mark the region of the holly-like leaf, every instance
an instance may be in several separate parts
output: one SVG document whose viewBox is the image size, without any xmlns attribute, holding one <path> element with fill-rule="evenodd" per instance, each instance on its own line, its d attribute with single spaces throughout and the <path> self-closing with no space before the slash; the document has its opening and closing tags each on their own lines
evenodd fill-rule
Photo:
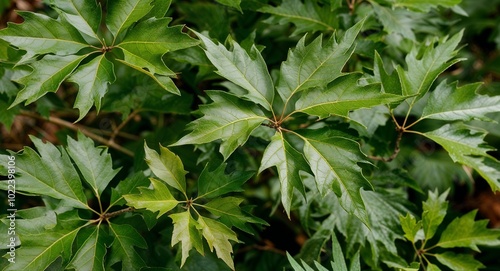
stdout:
<svg viewBox="0 0 500 271">
<path fill-rule="evenodd" d="M 138 21 L 147 14 L 153 8 L 152 4 L 153 0 L 115 0 L 111 1 L 108 1 L 108 5 L 107 8 L 108 12 L 106 18 L 106 24 L 109 30 L 113 34 L 115 42 L 123 32 L 133 24 Z"/>
<path fill-rule="evenodd" d="M 199 253 L 203 255 L 204 251 L 201 232 L 199 229 L 199 225 L 197 221 L 193 219 L 189 211 L 173 214 L 169 216 L 173 221 L 173 227 L 174 225 L 172 236 L 171 246 L 173 246 L 180 242 L 181 244 L 182 257 L 181 262 L 181 267 L 183 266 L 186 260 L 189 255 L 190 250 L 194 247 Z"/>
<path fill-rule="evenodd" d="M 187 172 L 184 169 L 181 159 L 167 148 L 160 145 L 160 155 L 155 150 L 151 149 L 145 144 L 144 146 L 145 154 L 145 159 L 149 167 L 158 178 L 174 188 L 180 191 L 186 196 L 186 181 L 185 176 Z"/>
<path fill-rule="evenodd" d="M 424 108 L 421 118 L 423 119 L 427 118 L 451 121 L 458 120 L 468 121 L 474 119 L 487 121 L 491 120 L 486 115 L 486 114 L 500 111 L 500 96 L 494 96 L 492 97 L 478 94 L 477 91 L 481 84 L 480 83 L 468 84 L 457 88 L 457 82 L 450 84 L 446 84 L 446 81 L 442 81 L 431 94 Z"/>
<path fill-rule="evenodd" d="M 74 108 L 78 108 L 80 113 L 78 121 L 82 119 L 89 111 L 94 103 L 98 112 L 99 112 L 101 105 L 101 101 L 108 89 L 108 85 L 114 82 L 116 78 L 114 72 L 114 68 L 113 63 L 106 59 L 105 54 L 101 54 L 89 62 L 77 68 L 73 74 L 67 80 L 79 84 L 79 90 L 75 101 Z"/>
<path fill-rule="evenodd" d="M 459 4 L 462 0 L 395 0 L 394 2 L 394 6 L 399 6 L 404 7 L 418 11 L 423 12 L 428 12 L 432 8 L 437 8 L 438 6 L 449 7 L 447 8 L 452 7 Z"/>
<path fill-rule="evenodd" d="M 208 163 L 207 165 L 201 173 L 198 179 L 198 198 L 213 198 L 232 192 L 239 192 L 243 191 L 242 184 L 248 180 L 253 174 L 252 172 L 248 172 L 240 173 L 236 172 L 231 174 L 226 174 L 225 171 L 227 164 L 223 163 L 215 168 L 212 164 Z"/>
<path fill-rule="evenodd" d="M 208 244 L 211 251 L 215 250 L 218 258 L 222 259 L 232 270 L 235 270 L 233 260 L 231 256 L 233 252 L 232 247 L 230 240 L 238 242 L 237 236 L 233 231 L 223 224 L 215 220 L 205 217 L 199 216 L 197 221 L 201 227 L 203 236 L 207 241 Z"/>
<path fill-rule="evenodd" d="M 281 200 L 287 214 L 289 217 L 294 191 L 295 189 L 305 196 L 305 190 L 300 175 L 300 171 L 308 172 L 309 167 L 306 162 L 302 153 L 296 150 L 284 137 L 282 132 L 278 131 L 271 139 L 271 143 L 267 147 L 264 152 L 259 170 L 259 173 L 268 168 L 275 166 L 277 169 L 281 187 Z"/>
<path fill-rule="evenodd" d="M 200 112 L 204 114 L 203 117 L 192 122 L 188 125 L 188 129 L 193 130 L 175 143 L 170 146 L 174 146 L 188 144 L 201 144 L 221 139 L 220 152 L 226 160 L 236 148 L 246 142 L 253 131 L 262 123 L 267 120 L 262 111 L 255 104 L 243 100 L 238 97 L 228 93 L 220 91 L 207 91 L 208 95 L 214 101 L 211 104 L 200 106 Z"/>
<path fill-rule="evenodd" d="M 99 226 L 93 228 L 91 233 L 85 240 L 81 245 L 72 258 L 72 259 L 68 266 L 71 268 L 75 268 L 75 270 L 105 270 L 105 264 L 104 266 L 105 256 L 107 251 L 104 239 L 104 232 Z"/>
<path fill-rule="evenodd" d="M 359 85 L 358 81 L 363 74 L 353 73 L 339 77 L 324 88 L 314 88 L 304 91 L 295 106 L 296 110 L 302 112 L 324 118 L 334 115 L 342 116 L 347 118 L 350 111 L 362 108 L 368 108 L 383 104 L 386 104 L 399 101 L 404 100 L 402 96 L 381 92 L 380 84 Z"/>
<path fill-rule="evenodd" d="M 446 228 L 441 235 L 440 239 L 436 246 L 445 248 L 462 247 L 467 247 L 479 252 L 478 245 L 485 246 L 496 246 L 500 244 L 500 231 L 498 230 L 487 228 L 488 220 L 483 220 L 475 221 L 474 219 L 478 210 L 474 210 L 461 217 L 454 219 Z"/>
<path fill-rule="evenodd" d="M 82 175 L 84 180 L 91 186 L 95 195 L 99 197 L 112 179 L 118 173 L 119 169 L 114 170 L 111 157 L 106 148 L 96 148 L 93 141 L 89 138 L 85 137 L 82 133 L 79 132 L 77 141 L 68 136 L 68 145 L 67 150 L 69 155 Z"/>
<path fill-rule="evenodd" d="M 59 11 L 60 16 L 64 18 L 68 22 L 81 32 L 90 37 L 95 41 L 99 41 L 98 31 L 100 26 L 102 13 L 100 4 L 99 4 L 94 0 L 77 1 L 75 0 L 48 0 L 49 4 L 56 10 Z"/>
<path fill-rule="evenodd" d="M 439 196 L 437 192 L 429 192 L 427 201 L 423 202 L 422 225 L 426 240 L 431 239 L 434 235 L 438 227 L 442 222 L 447 212 L 448 202 L 445 200 L 448 194 L 448 190 Z"/>
<path fill-rule="evenodd" d="M 452 270 L 458 270 L 477 271 L 482 268 L 486 267 L 482 263 L 474 259 L 473 255 L 467 254 L 456 254 L 452 252 L 447 251 L 447 252 L 435 254 L 436 259 L 442 264 L 448 266 Z"/>
<path fill-rule="evenodd" d="M 206 48 L 205 52 L 208 58 L 217 69 L 218 73 L 230 81 L 249 92 L 244 97 L 256 103 L 262 105 L 266 110 L 271 110 L 274 96 L 274 85 L 264 60 L 258 49 L 253 45 L 247 53 L 239 44 L 231 40 L 232 51 L 228 50 L 221 44 L 215 44 L 208 38 L 198 33 L 197 34 L 202 41 Z"/>
<path fill-rule="evenodd" d="M 268 20 L 269 23 L 274 24 L 278 23 L 280 24 L 293 23 L 296 27 L 292 35 L 297 35 L 301 33 L 320 31 L 334 31 L 337 27 L 338 22 L 336 17 L 327 7 L 321 7 L 314 1 L 305 1 L 305 4 L 300 0 L 285 0 L 278 6 L 266 6 L 259 9 L 260 12 L 272 14 L 275 17 Z"/>
<path fill-rule="evenodd" d="M 116 263 L 120 262 L 122 266 L 122 270 L 131 271 L 136 271 L 138 270 L 147 265 L 142 258 L 137 252 L 134 247 L 147 248 L 147 243 L 135 228 L 127 224 L 119 224 L 109 223 L 109 234 L 114 238 L 111 247 L 111 252 L 107 261 L 109 267 Z"/>
<path fill-rule="evenodd" d="M 153 178 L 150 178 L 153 189 L 150 189 L 141 187 L 139 188 L 140 194 L 134 194 L 124 195 L 125 200 L 127 201 L 129 206 L 135 207 L 136 209 L 140 209 L 144 208 L 153 212 L 158 212 L 157 218 L 171 210 L 179 203 L 172 195 L 169 190 L 167 186 L 162 182 Z"/>
</svg>

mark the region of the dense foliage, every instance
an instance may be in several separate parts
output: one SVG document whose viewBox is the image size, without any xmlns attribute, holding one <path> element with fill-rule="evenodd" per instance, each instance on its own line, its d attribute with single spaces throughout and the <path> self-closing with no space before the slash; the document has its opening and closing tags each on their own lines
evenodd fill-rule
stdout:
<svg viewBox="0 0 500 271">
<path fill-rule="evenodd" d="M 31 11 L 10 12 L 13 1 L 0 1 L 0 9 L 13 20 L 0 30 L 0 122 L 4 126 L 0 155 L 1 199 L 5 203 L 0 231 L 3 270 L 426 270 L 494 270 L 499 269 L 500 233 L 470 198 L 485 190 L 491 198 L 500 188 L 500 162 L 494 146 L 500 146 L 500 94 L 498 90 L 500 54 L 499 1 L 445 0 L 229 0 L 203 1 L 139 0 L 45 0 L 43 4 L 30 6 Z"/>
</svg>

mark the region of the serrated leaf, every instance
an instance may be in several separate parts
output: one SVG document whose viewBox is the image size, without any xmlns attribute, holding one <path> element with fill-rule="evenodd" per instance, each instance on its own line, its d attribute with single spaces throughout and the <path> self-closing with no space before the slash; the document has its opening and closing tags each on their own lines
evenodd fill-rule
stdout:
<svg viewBox="0 0 500 271">
<path fill-rule="evenodd" d="M 252 172 L 234 172 L 230 174 L 226 174 L 225 171 L 227 164 L 223 163 L 215 168 L 212 164 L 208 163 L 201 173 L 198 179 L 198 198 L 213 198 L 232 192 L 239 192 L 243 191 L 242 184 L 246 182 L 253 174 Z"/>
<path fill-rule="evenodd" d="M 375 51 L 374 66 L 374 75 L 381 83 L 382 89 L 385 93 L 389 93 L 398 95 L 402 95 L 402 89 L 400 80 L 397 72 L 392 72 L 390 75 L 386 70 L 382 59 L 377 51 Z"/>
<path fill-rule="evenodd" d="M 174 188 L 180 191 L 186 196 L 186 181 L 185 176 L 187 172 L 184 169 L 181 159 L 167 148 L 160 145 L 160 155 L 155 150 L 151 149 L 145 143 L 144 147 L 145 153 L 145 160 L 149 167 L 158 178 Z"/>
<path fill-rule="evenodd" d="M 243 100 L 238 97 L 228 93 L 220 91 L 207 91 L 208 95 L 214 101 L 211 104 L 200 106 L 200 112 L 204 114 L 203 117 L 192 122 L 188 125 L 188 129 L 193 130 L 189 133 L 170 146 L 190 144 L 199 144 L 206 143 L 220 139 L 222 140 L 220 148 L 220 152 L 226 160 L 237 147 L 243 145 L 248 139 L 251 133 L 262 123 L 267 120 L 262 111 L 255 104 Z"/>
<path fill-rule="evenodd" d="M 441 235 L 440 239 L 436 246 L 445 248 L 462 247 L 467 247 L 479 252 L 478 245 L 485 246 L 496 246 L 500 244 L 500 231 L 498 230 L 487 228 L 488 220 L 483 220 L 475 221 L 474 219 L 478 210 L 474 210 L 460 217 L 455 218 L 446 228 Z"/>
<path fill-rule="evenodd" d="M 388 34 L 397 33 L 404 37 L 414 41 L 416 41 L 416 38 L 413 29 L 415 26 L 415 20 L 412 19 L 412 14 L 414 18 L 414 13 L 400 8 L 390 8 L 380 5 L 375 2 L 370 2 L 377 16 L 377 19 L 381 22 L 384 27 L 384 29 Z"/>
<path fill-rule="evenodd" d="M 48 0 L 49 4 L 58 11 L 61 16 L 78 30 L 83 33 L 91 37 L 96 41 L 99 41 L 99 36 L 97 35 L 101 21 L 102 12 L 100 4 L 97 4 L 95 0 L 75 1 L 77 0 Z"/>
<path fill-rule="evenodd" d="M 290 214 L 290 210 L 295 189 L 305 196 L 305 189 L 300 176 L 300 171 L 308 171 L 309 167 L 302 153 L 296 150 L 284 137 L 283 133 L 278 130 L 271 139 L 270 143 L 266 148 L 263 154 L 260 167 L 258 171 L 260 173 L 265 169 L 275 166 L 278 172 L 278 177 L 280 181 L 281 200 L 286 212 L 289 217 Z"/>
<path fill-rule="evenodd" d="M 208 244 L 211 251 L 215 250 L 218 258 L 222 259 L 232 270 L 235 270 L 233 260 L 231 255 L 233 252 L 231 243 L 229 241 L 233 241 L 238 242 L 237 236 L 233 231 L 223 224 L 215 220 L 205 217 L 199 216 L 197 221 L 201 227 L 203 236 L 207 241 Z"/>
<path fill-rule="evenodd" d="M 126 203 L 122 196 L 129 194 L 136 193 L 138 192 L 138 187 L 147 187 L 150 183 L 149 179 L 145 176 L 143 172 L 136 172 L 136 173 L 119 182 L 119 183 L 116 187 L 112 188 L 110 202 L 110 206 L 119 205 L 125 205 Z"/>
<path fill-rule="evenodd" d="M 128 202 L 128 205 L 138 209 L 144 208 L 153 212 L 158 212 L 157 218 L 161 216 L 171 210 L 180 203 L 173 197 L 168 188 L 164 183 L 151 177 L 150 181 L 154 189 L 143 188 L 145 187 L 139 187 L 140 194 L 134 194 L 124 195 L 125 200 Z"/>
<path fill-rule="evenodd" d="M 424 119 L 428 118 L 451 121 L 458 120 L 468 121 L 474 119 L 486 121 L 491 120 L 486 115 L 486 114 L 500 111 L 500 96 L 494 96 L 492 97 L 478 94 L 477 91 L 481 84 L 482 83 L 468 84 L 457 88 L 457 82 L 450 84 L 446 84 L 446 81 L 442 81 L 431 94 L 423 111 L 421 118 Z"/>
<path fill-rule="evenodd" d="M 402 96 L 381 92 L 380 84 L 359 85 L 358 81 L 362 76 L 362 74 L 352 73 L 340 77 L 336 79 L 324 88 L 314 88 L 304 91 L 296 103 L 295 107 L 297 112 L 298 111 L 324 118 L 334 115 L 336 115 L 348 118 L 349 112 L 356 109 L 373 107 L 379 105 L 405 100 Z"/>
<path fill-rule="evenodd" d="M 147 14 L 154 7 L 150 4 L 154 1 L 152 0 L 109 0 L 107 8 L 108 12 L 106 18 L 106 24 L 109 30 L 113 34 L 115 42 L 123 32 L 133 24 L 138 21 Z"/>
<path fill-rule="evenodd" d="M 83 177 L 83 178 L 92 188 L 96 196 L 99 197 L 112 179 L 118 173 L 119 169 L 113 169 L 112 159 L 106 148 L 96 148 L 93 141 L 89 138 L 86 137 L 79 131 L 77 141 L 68 136 L 68 145 L 67 150 L 69 155 L 75 163 Z"/>
<path fill-rule="evenodd" d="M 204 251 L 201 232 L 199 229 L 199 224 L 192 217 L 189 211 L 173 214 L 169 216 L 173 221 L 173 226 L 174 226 L 172 235 L 171 246 L 173 246 L 180 242 L 181 244 L 182 257 L 181 262 L 181 267 L 183 266 L 186 260 L 189 255 L 190 250 L 194 247 L 199 253 L 203 255 Z"/>
<path fill-rule="evenodd" d="M 359 144 L 347 135 L 339 131 L 325 128 L 315 130 L 303 130 L 299 132 L 304 142 L 304 155 L 314 175 L 318 189 L 323 196 L 332 189 L 339 198 L 341 206 L 350 214 L 354 214 L 367 224 L 368 222 L 364 204 L 360 192 L 363 189 L 371 189 L 371 185 L 363 175 L 358 163 L 367 162 L 364 155 L 359 148 Z"/>
<path fill-rule="evenodd" d="M 242 0 L 216 0 L 217 2 L 227 6 L 232 7 L 236 9 L 241 12 L 242 12 L 240 5 L 241 1 Z"/>
<path fill-rule="evenodd" d="M 44 58 L 29 65 L 34 69 L 31 73 L 21 78 L 14 80 L 17 82 L 24 85 L 24 87 L 18 94 L 15 100 L 11 106 L 12 107 L 26 100 L 25 105 L 32 103 L 49 92 L 56 92 L 62 83 L 76 68 L 79 64 L 87 55 L 81 56 L 74 55 L 64 56 L 46 55 Z"/>
<path fill-rule="evenodd" d="M 334 14 L 327 8 L 318 6 L 315 1 L 305 1 L 305 3 L 299 0 L 285 0 L 278 6 L 266 6 L 259 9 L 258 11 L 271 14 L 276 17 L 267 21 L 273 24 L 277 23 L 281 24 L 292 23 L 297 27 L 291 35 L 296 35 L 307 32 L 324 31 L 333 31 L 337 28 L 338 20 Z"/>
<path fill-rule="evenodd" d="M 79 90 L 75 101 L 74 108 L 78 108 L 80 113 L 77 121 L 80 121 L 89 111 L 94 103 L 96 107 L 98 113 L 101 106 L 101 101 L 108 89 L 108 85 L 114 82 L 116 78 L 114 72 L 114 68 L 113 63 L 106 59 L 105 54 L 102 54 L 85 64 L 77 68 L 73 74 L 67 80 L 79 84 Z"/>
<path fill-rule="evenodd" d="M 422 236 L 418 236 L 419 231 L 422 229 L 422 223 L 421 221 L 417 221 L 414 216 L 408 213 L 404 218 L 401 214 L 399 218 L 401 223 L 401 226 L 405 234 L 404 233 L 405 238 L 413 243 L 417 242 L 415 241 L 423 240 Z"/>
<path fill-rule="evenodd" d="M 107 252 L 106 247 L 104 240 L 104 232 L 99 226 L 94 228 L 91 234 L 87 238 L 81 245 L 75 253 L 70 263 L 69 262 L 69 267 L 79 271 L 93 270 L 94 271 L 105 270 L 104 262 L 106 253 Z"/>
<path fill-rule="evenodd" d="M 459 270 L 476 271 L 480 269 L 486 267 L 482 263 L 474 259 L 473 255 L 467 254 L 456 254 L 452 252 L 447 251 L 447 252 L 435 254 L 434 255 L 439 262 L 444 265 L 448 267 L 452 270 Z"/>
<path fill-rule="evenodd" d="M 111 251 L 107 263 L 109 267 L 116 263 L 120 262 L 122 266 L 122 270 L 129 271 L 136 271 L 147 265 L 142 258 L 137 252 L 134 247 L 147 248 L 147 243 L 135 228 L 127 224 L 119 224 L 109 223 L 109 234 L 114 238 L 111 247 Z"/>
<path fill-rule="evenodd" d="M 24 61 L 34 56 L 50 53 L 58 55 L 66 55 L 73 54 L 84 48 L 89 46 L 77 30 L 70 25 L 63 22 L 59 19 L 55 20 L 45 15 L 36 13 L 18 11 L 18 14 L 24 18 L 23 24 L 15 24 L 9 23 L 7 28 L 0 30 L 0 37 L 20 49 L 28 51 L 23 57 Z"/>
<path fill-rule="evenodd" d="M 439 196 L 437 192 L 429 192 L 428 198 L 422 205 L 423 210 L 422 217 L 422 227 L 425 235 L 425 239 L 429 240 L 433 237 L 437 229 L 442 222 L 447 212 L 448 202 L 445 200 L 448 194 L 448 190 Z"/>
<path fill-rule="evenodd" d="M 410 9 L 422 12 L 428 12 L 432 8 L 437 8 L 438 6 L 449 7 L 447 8 L 452 7 L 459 4 L 462 0 L 396 0 L 394 4 L 394 6 L 398 6 L 410 8 Z"/>
<path fill-rule="evenodd" d="M 228 50 L 221 44 L 215 44 L 208 38 L 198 33 L 196 34 L 202 41 L 206 48 L 205 52 L 208 58 L 217 69 L 218 73 L 225 78 L 249 92 L 244 97 L 256 103 L 261 105 L 268 110 L 271 110 L 274 97 L 274 85 L 264 60 L 258 49 L 253 45 L 248 53 L 235 41 L 231 40 L 232 51 Z"/>
</svg>

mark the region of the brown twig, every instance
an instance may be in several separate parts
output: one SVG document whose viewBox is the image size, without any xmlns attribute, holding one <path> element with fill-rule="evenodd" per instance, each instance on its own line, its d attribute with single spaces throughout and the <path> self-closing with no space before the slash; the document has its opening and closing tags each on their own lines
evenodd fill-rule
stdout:
<svg viewBox="0 0 500 271">
<path fill-rule="evenodd" d="M 102 218 L 107 219 L 117 216 L 124 213 L 129 212 L 135 211 L 135 208 L 131 207 L 127 207 L 127 208 L 116 211 L 110 213 L 106 213 L 102 214 Z"/>
<path fill-rule="evenodd" d="M 403 133 L 405 132 L 404 129 L 398 128 L 397 127 L 398 135 L 395 143 L 395 147 L 393 152 L 390 157 L 372 156 L 370 155 L 367 157 L 373 160 L 374 160 L 386 162 L 390 162 L 395 159 L 400 151 L 400 141 L 401 143 Z"/>
</svg>

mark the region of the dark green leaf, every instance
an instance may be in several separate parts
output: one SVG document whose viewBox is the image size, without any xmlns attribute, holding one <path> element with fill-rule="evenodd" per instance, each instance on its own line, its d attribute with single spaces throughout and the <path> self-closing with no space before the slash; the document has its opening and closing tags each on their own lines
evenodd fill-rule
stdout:
<svg viewBox="0 0 500 271">
<path fill-rule="evenodd" d="M 114 36 L 114 41 L 116 41 L 123 32 L 133 24 L 138 21 L 147 14 L 154 7 L 150 4 L 154 1 L 152 0 L 109 0 L 107 7 L 108 12 L 106 18 L 106 24 L 109 30 Z"/>
<path fill-rule="evenodd" d="M 459 4 L 462 0 L 395 0 L 394 6 L 400 6 L 409 8 L 417 11 L 424 12 L 428 12 L 432 8 L 436 8 L 439 6 L 448 7 L 452 7 Z"/>
<path fill-rule="evenodd" d="M 108 265 L 111 266 L 116 263 L 120 262 L 122 266 L 122 270 L 129 271 L 136 271 L 138 270 L 147 265 L 142 258 L 137 252 L 134 247 L 147 248 L 146 242 L 140 234 L 131 226 L 127 224 L 119 224 L 109 223 L 109 234 L 114 238 L 111 247 L 111 252 L 107 261 Z"/>
<path fill-rule="evenodd" d="M 239 192 L 243 191 L 242 184 L 248 180 L 254 173 L 248 172 L 240 173 L 234 172 L 231 174 L 225 174 L 226 165 L 227 164 L 223 163 L 216 167 L 209 163 L 204 169 L 201 173 L 198 179 L 198 198 L 213 198 L 232 192 Z"/>
<path fill-rule="evenodd" d="M 48 0 L 49 4 L 53 6 L 65 20 L 75 27 L 76 29 L 90 37 L 92 37 L 93 41 L 99 41 L 99 36 L 97 35 L 101 21 L 102 12 L 100 4 L 96 4 L 96 0 L 86 0 L 82 1 L 70 0 Z"/>
<path fill-rule="evenodd" d="M 69 265 L 70 268 L 74 268 L 76 270 L 90 270 L 94 271 L 105 270 L 104 264 L 106 252 L 106 246 L 104 242 L 104 232 L 98 225 L 87 238 L 75 253 Z"/>
</svg>

